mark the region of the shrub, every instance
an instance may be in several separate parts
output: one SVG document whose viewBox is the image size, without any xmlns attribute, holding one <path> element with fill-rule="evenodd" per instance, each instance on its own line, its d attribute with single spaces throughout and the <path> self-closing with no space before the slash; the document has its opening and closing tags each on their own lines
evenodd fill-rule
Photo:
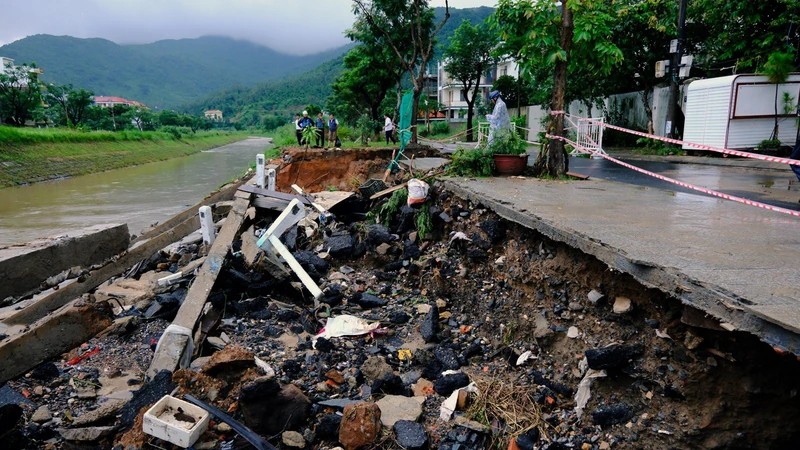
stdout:
<svg viewBox="0 0 800 450">
<path fill-rule="evenodd" d="M 495 168 L 494 161 L 491 155 L 480 148 L 472 149 L 466 149 L 459 147 L 453 155 L 453 159 L 447 170 L 448 175 L 463 176 L 472 176 L 485 177 L 492 176 Z"/>
</svg>

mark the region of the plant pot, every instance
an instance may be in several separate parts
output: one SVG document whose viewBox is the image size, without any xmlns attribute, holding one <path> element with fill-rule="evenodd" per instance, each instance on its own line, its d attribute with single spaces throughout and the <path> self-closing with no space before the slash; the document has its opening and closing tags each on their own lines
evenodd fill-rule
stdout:
<svg viewBox="0 0 800 450">
<path fill-rule="evenodd" d="M 518 155 L 502 154 L 494 154 L 493 157 L 499 175 L 521 175 L 524 171 L 527 165 L 528 158 L 527 154 Z"/>
</svg>

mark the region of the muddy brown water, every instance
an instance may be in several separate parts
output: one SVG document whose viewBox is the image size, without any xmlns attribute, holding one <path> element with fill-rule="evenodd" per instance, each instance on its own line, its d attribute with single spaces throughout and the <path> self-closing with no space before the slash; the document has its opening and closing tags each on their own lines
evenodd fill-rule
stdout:
<svg viewBox="0 0 800 450">
<path fill-rule="evenodd" d="M 0 189 L 0 245 L 27 242 L 39 237 L 66 234 L 73 230 L 103 223 L 127 223 L 131 233 L 135 234 L 153 223 L 163 221 L 204 198 L 207 194 L 238 175 L 255 162 L 255 156 L 270 146 L 271 140 L 264 138 L 253 138 L 181 158 L 27 186 Z"/>
</svg>

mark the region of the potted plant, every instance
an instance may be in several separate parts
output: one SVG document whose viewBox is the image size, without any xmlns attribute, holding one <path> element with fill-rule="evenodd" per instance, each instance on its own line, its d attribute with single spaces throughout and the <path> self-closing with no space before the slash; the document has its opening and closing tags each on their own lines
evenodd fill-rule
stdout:
<svg viewBox="0 0 800 450">
<path fill-rule="evenodd" d="M 492 155 L 497 171 L 499 175 L 518 175 L 522 174 L 527 166 L 528 159 L 527 148 L 527 143 L 513 130 L 508 129 L 497 133 L 494 138 L 491 144 L 487 146 L 486 152 Z"/>
</svg>

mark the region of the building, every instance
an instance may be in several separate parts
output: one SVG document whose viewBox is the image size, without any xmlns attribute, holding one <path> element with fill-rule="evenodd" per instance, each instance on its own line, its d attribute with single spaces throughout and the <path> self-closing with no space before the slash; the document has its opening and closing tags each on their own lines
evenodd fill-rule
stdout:
<svg viewBox="0 0 800 450">
<path fill-rule="evenodd" d="M 138 107 L 147 108 L 147 106 L 140 102 L 132 100 L 128 100 L 120 97 L 108 96 L 94 96 L 93 99 L 95 105 L 103 107 L 112 107 L 118 105 L 124 105 L 134 107 Z"/>
<path fill-rule="evenodd" d="M 9 71 L 14 69 L 16 67 L 14 64 L 14 60 L 10 58 L 0 56 L 0 74 L 4 74 Z M 44 73 L 42 69 L 37 67 L 29 67 L 29 73 L 41 74 Z M 27 79 L 21 81 L 22 87 L 27 86 Z"/>
<path fill-rule="evenodd" d="M 464 92 L 460 81 L 453 79 L 445 69 L 446 61 L 439 61 L 438 66 L 438 100 L 448 121 L 453 122 L 465 122 L 467 115 L 467 104 Z M 519 74 L 518 64 L 512 58 L 498 63 L 496 66 L 489 70 L 481 77 L 478 88 L 480 97 L 486 100 L 494 82 L 500 76 L 507 75 L 517 78 Z"/>
<path fill-rule="evenodd" d="M 214 121 L 221 121 L 223 118 L 223 114 L 221 110 L 206 110 L 204 114 L 207 119 Z"/>
</svg>

